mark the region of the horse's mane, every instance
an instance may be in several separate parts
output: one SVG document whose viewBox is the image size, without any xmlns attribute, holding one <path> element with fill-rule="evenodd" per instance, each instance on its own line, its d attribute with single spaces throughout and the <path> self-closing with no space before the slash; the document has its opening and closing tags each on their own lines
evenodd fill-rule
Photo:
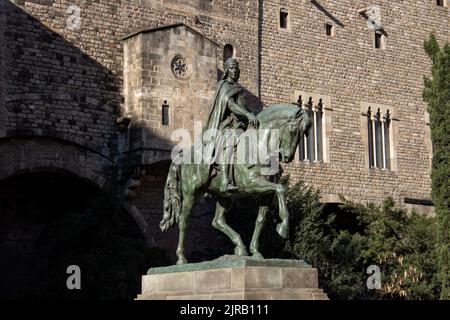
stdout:
<svg viewBox="0 0 450 320">
<path fill-rule="evenodd" d="M 262 124 L 266 124 L 275 120 L 294 118 L 301 110 L 298 106 L 292 104 L 282 103 L 279 104 L 274 104 L 267 107 L 257 114 L 257 120 Z"/>
</svg>

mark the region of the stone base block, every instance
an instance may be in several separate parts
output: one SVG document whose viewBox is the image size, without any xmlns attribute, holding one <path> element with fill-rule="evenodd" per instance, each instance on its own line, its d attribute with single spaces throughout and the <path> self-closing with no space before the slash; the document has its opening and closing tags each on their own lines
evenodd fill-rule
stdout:
<svg viewBox="0 0 450 320">
<path fill-rule="evenodd" d="M 231 258 L 219 259 L 214 261 L 150 269 L 142 279 L 142 294 L 138 295 L 137 300 L 167 300 L 171 299 L 184 300 L 212 300 L 216 299 L 223 300 L 328 300 L 327 296 L 318 286 L 318 271 L 300 260 L 285 260 L 277 259 L 257 260 L 247 257 Z"/>
</svg>

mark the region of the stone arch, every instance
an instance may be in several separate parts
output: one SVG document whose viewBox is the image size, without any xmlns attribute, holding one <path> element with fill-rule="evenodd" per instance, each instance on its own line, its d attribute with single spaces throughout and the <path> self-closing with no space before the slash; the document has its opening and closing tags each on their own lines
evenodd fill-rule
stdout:
<svg viewBox="0 0 450 320">
<path fill-rule="evenodd" d="M 10 299 L 35 298 L 51 298 L 52 290 L 62 291 L 62 285 L 56 289 L 54 285 L 48 285 L 54 277 L 62 278 L 62 269 L 55 270 L 51 267 L 55 262 L 59 265 L 64 264 L 65 258 L 64 252 L 58 251 L 58 243 L 70 243 L 66 249 L 70 250 L 78 246 L 83 247 L 78 242 L 78 237 L 70 237 L 70 231 L 77 230 L 77 225 L 71 222 L 80 220 L 69 220 L 75 213 L 78 218 L 99 191 L 98 187 L 93 183 L 61 168 L 47 168 L 41 167 L 35 170 L 25 170 L 17 172 L 0 181 L 0 252 L 5 263 L 0 264 L 0 297 Z M 75 239 L 69 242 L 68 238 Z"/>
<path fill-rule="evenodd" d="M 92 272 L 109 272 L 109 266 L 105 266 L 104 270 L 88 270 L 88 268 L 108 260 L 114 261 L 123 250 L 109 250 L 109 243 L 122 243 L 122 236 L 132 239 L 124 242 L 129 248 L 124 250 L 137 255 L 137 261 L 146 255 L 141 244 L 136 250 L 135 243 L 146 243 L 135 218 L 119 205 L 119 201 L 108 202 L 108 192 L 113 176 L 112 169 L 114 164 L 110 159 L 76 144 L 40 137 L 0 139 L 0 252 L 7 263 L 0 265 L 0 282 L 4 284 L 0 290 L 0 297 L 17 298 L 61 298 L 68 299 L 88 296 L 96 293 L 95 282 L 86 280 L 83 292 L 70 291 L 65 287 L 66 269 L 68 265 L 79 264 L 85 274 Z M 105 224 L 108 236 L 101 238 L 100 233 L 91 231 L 91 220 L 94 226 Z M 136 286 L 133 296 L 137 293 L 139 276 L 148 265 L 143 259 L 140 271 L 135 273 L 136 281 L 125 284 Z M 107 257 L 99 257 L 97 261 L 94 242 Z M 122 268 L 126 269 L 128 257 L 121 257 Z M 111 281 L 106 285 L 117 286 L 117 282 Z M 81 231 L 71 235 L 78 227 Z M 114 218 L 102 219 L 111 214 Z M 108 227 L 115 222 L 118 227 Z M 43 290 L 42 296 L 38 290 Z"/>
<path fill-rule="evenodd" d="M 222 38 L 218 40 L 219 45 L 217 57 L 218 57 L 218 62 L 219 69 L 222 69 L 223 63 L 223 58 L 224 50 L 225 46 L 230 45 L 233 49 L 233 57 L 234 57 L 239 59 L 242 51 L 241 49 L 242 47 L 241 42 L 239 39 L 228 36 L 223 36 Z"/>
<path fill-rule="evenodd" d="M 235 53 L 234 50 L 235 52 L 234 48 L 231 44 L 227 43 L 223 48 L 223 62 L 225 63 L 228 59 L 233 57 Z"/>
<path fill-rule="evenodd" d="M 104 191 L 110 190 L 114 183 L 113 179 L 114 175 L 114 162 L 101 153 L 97 153 L 81 145 L 76 144 L 70 141 L 64 141 L 50 137 L 16 137 L 0 139 L 0 181 L 15 176 L 28 173 L 37 173 L 41 172 L 54 173 L 65 173 L 82 179 L 88 183 L 96 186 L 99 190 Z M 130 215 L 138 226 L 145 238 L 147 235 L 145 224 L 143 224 L 143 218 L 133 210 L 130 210 L 130 206 L 123 202 L 123 207 Z"/>
<path fill-rule="evenodd" d="M 42 139 L 46 139 L 54 141 L 59 141 L 65 144 L 73 144 L 89 150 L 102 156 L 108 158 L 108 155 L 104 152 L 105 150 L 104 146 L 99 142 L 93 142 L 86 138 L 82 136 L 77 136 L 73 134 L 69 133 L 65 133 L 57 130 L 52 129 L 40 128 L 30 128 L 10 129 L 6 130 L 6 126 L 3 132 L 0 127 L 0 139 L 6 141 L 12 139 L 27 139 L 31 138 Z M 7 102 L 11 102 L 10 98 Z"/>
<path fill-rule="evenodd" d="M 122 286 L 117 283 L 124 280 L 127 285 L 135 284 L 136 290 L 127 298 L 132 298 L 137 293 L 138 279 L 144 268 L 148 267 L 145 262 L 141 262 L 140 270 L 127 269 L 130 260 L 139 260 L 146 255 L 142 236 L 130 216 L 118 206 L 116 201 L 105 195 L 93 182 L 75 175 L 68 170 L 51 168 L 41 168 L 41 170 L 18 173 L 0 181 L 0 252 L 5 263 L 0 263 L 0 297 L 10 299 L 75 299 L 92 297 L 100 293 L 98 288 L 103 289 L 105 285 L 114 288 Z M 78 265 L 82 271 L 82 291 L 67 290 L 66 283 L 67 275 L 66 271 L 69 265 Z M 136 281 L 113 277 L 97 287 L 100 274 L 116 274 L 118 264 L 123 273 L 135 272 Z"/>
<path fill-rule="evenodd" d="M 51 138 L 41 137 L 16 137 L 0 139 L 0 180 L 18 174 L 38 171 L 62 169 L 92 182 L 100 188 L 103 189 L 108 187 L 111 181 L 113 164 L 111 160 L 80 145 Z"/>
</svg>

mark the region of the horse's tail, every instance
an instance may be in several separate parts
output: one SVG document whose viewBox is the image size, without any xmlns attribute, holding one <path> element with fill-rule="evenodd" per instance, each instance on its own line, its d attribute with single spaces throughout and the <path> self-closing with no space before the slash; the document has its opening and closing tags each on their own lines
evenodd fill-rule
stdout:
<svg viewBox="0 0 450 320">
<path fill-rule="evenodd" d="M 168 176 L 166 182 L 164 193 L 164 200 L 163 217 L 160 223 L 160 229 L 165 232 L 174 222 L 178 223 L 181 212 L 182 200 L 181 186 L 180 179 L 180 165 L 173 163 L 170 166 Z"/>
</svg>

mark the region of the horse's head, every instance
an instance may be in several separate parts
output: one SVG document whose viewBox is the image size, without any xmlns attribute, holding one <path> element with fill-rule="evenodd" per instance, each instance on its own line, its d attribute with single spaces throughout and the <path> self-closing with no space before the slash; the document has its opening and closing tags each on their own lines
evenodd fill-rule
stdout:
<svg viewBox="0 0 450 320">
<path fill-rule="evenodd" d="M 299 140 L 303 133 L 307 133 L 312 123 L 311 118 L 308 113 L 295 105 L 289 104 L 275 104 L 265 109 L 258 114 L 258 119 L 263 127 L 274 129 L 278 129 L 279 137 L 279 155 L 280 159 L 284 164 L 292 161 L 295 155 Z"/>
<path fill-rule="evenodd" d="M 303 133 L 307 133 L 312 123 L 311 119 L 308 113 L 299 108 L 295 116 L 291 117 L 286 124 L 284 130 L 280 127 L 280 143 L 279 147 L 280 159 L 283 163 L 287 163 L 292 161 L 295 155 L 300 138 Z"/>
</svg>

